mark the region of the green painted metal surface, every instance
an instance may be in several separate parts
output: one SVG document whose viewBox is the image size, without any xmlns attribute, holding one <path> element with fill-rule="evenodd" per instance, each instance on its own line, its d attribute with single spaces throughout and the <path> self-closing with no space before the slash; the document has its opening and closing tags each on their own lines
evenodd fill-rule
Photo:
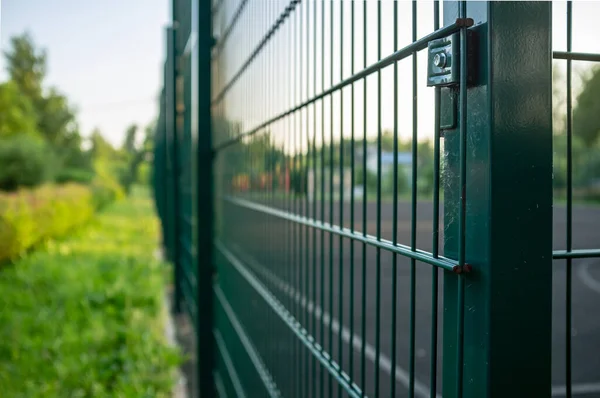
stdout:
<svg viewBox="0 0 600 398">
<path fill-rule="evenodd" d="M 600 256 L 598 248 L 572 248 L 572 177 L 567 178 L 567 240 L 565 249 L 552 251 L 552 59 L 598 61 L 598 54 L 572 52 L 571 38 L 565 51 L 551 51 L 551 3 L 537 2 L 399 2 L 260 0 L 172 0 L 173 28 L 168 30 L 165 81 L 155 142 L 153 183 L 167 257 L 174 264 L 176 308 L 192 318 L 197 339 L 197 384 L 200 396 L 263 397 L 441 397 L 551 396 L 552 258 L 567 262 L 565 325 L 571 325 L 571 270 L 574 259 Z M 460 83 L 454 87 L 426 87 L 427 43 L 454 34 L 460 39 Z M 571 395 L 571 336 L 565 337 L 567 397 Z M 572 137 L 572 94 L 567 95 L 567 137 Z M 466 56 L 468 31 L 473 34 L 476 52 Z M 568 176 L 572 175 L 572 141 L 568 138 Z M 567 7 L 567 38 L 571 37 L 571 5 Z M 431 132 L 429 148 L 422 144 L 423 132 Z M 568 93 L 573 70 L 568 66 Z"/>
<path fill-rule="evenodd" d="M 451 306 L 446 307 L 444 313 L 444 368 L 453 370 L 444 373 L 444 396 L 521 396 L 550 396 L 551 365 L 552 223 L 552 145 L 550 19 L 550 3 L 494 2 L 490 3 L 468 3 L 466 13 L 476 20 L 475 30 L 479 39 L 479 82 L 459 97 L 459 129 L 444 131 L 445 151 L 450 178 L 445 178 L 446 255 L 471 264 L 473 272 L 460 277 L 444 275 L 444 302 L 459 296 L 464 302 L 464 314 Z M 445 5 L 445 19 L 449 24 L 461 10 Z M 455 343 L 457 338 L 463 341 L 462 348 Z"/>
</svg>

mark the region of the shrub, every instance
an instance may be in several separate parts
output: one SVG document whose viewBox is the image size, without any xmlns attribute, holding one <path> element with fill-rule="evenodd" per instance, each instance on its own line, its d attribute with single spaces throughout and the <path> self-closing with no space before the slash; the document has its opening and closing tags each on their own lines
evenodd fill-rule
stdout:
<svg viewBox="0 0 600 398">
<path fill-rule="evenodd" d="M 52 152 L 42 140 L 23 134 L 0 139 L 0 190 L 8 191 L 12 191 L 16 190 L 20 187 L 33 187 L 41 184 L 49 179 L 55 166 L 55 160 Z"/>
<path fill-rule="evenodd" d="M 102 209 L 106 204 L 124 197 L 124 191 L 122 186 L 119 182 L 118 170 L 119 166 L 102 159 L 97 159 L 94 163 L 94 169 L 96 173 L 96 176 L 92 183 L 92 187 L 97 208 Z"/>
<path fill-rule="evenodd" d="M 95 178 L 91 185 L 94 206 L 97 210 L 101 210 L 107 205 L 115 201 L 123 198 L 124 194 L 123 189 L 118 183 L 111 179 Z"/>
<path fill-rule="evenodd" d="M 113 197 L 109 188 L 101 186 L 96 186 L 92 189 L 85 186 L 74 184 L 66 184 L 59 186 L 46 185 L 35 189 L 22 189 L 16 192 L 0 194 L 0 261 L 9 259 L 13 259 L 35 244 L 45 239 L 63 236 L 72 229 L 83 224 L 91 218 L 98 206 L 99 196 L 105 201 Z"/>
<path fill-rule="evenodd" d="M 137 182 L 142 185 L 149 185 L 150 181 L 151 167 L 149 163 L 147 162 L 143 162 L 145 163 L 140 164 L 137 175 Z"/>
<path fill-rule="evenodd" d="M 56 183 L 62 184 L 70 182 L 78 183 L 87 185 L 91 183 L 95 176 L 94 172 L 89 170 L 73 168 L 66 168 L 59 171 L 56 175 L 54 179 Z"/>
<path fill-rule="evenodd" d="M 152 214 L 151 203 L 147 197 L 121 202 L 104 213 L 93 223 L 63 240 L 49 242 L 0 273 L 0 363 L 1 397 L 170 397 L 176 380 L 175 372 L 182 359 L 178 349 L 170 346 L 164 338 L 163 321 L 166 311 L 163 299 L 168 267 L 153 256 L 156 245 L 158 225 Z"/>
</svg>

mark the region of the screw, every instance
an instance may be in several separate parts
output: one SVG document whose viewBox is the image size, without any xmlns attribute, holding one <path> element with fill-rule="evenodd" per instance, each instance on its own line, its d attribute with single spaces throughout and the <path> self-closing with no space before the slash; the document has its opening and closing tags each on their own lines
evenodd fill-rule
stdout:
<svg viewBox="0 0 600 398">
<path fill-rule="evenodd" d="M 446 55 L 442 52 L 443 53 L 437 53 L 434 55 L 433 62 L 435 66 L 441 68 L 445 67 L 447 59 Z"/>
</svg>

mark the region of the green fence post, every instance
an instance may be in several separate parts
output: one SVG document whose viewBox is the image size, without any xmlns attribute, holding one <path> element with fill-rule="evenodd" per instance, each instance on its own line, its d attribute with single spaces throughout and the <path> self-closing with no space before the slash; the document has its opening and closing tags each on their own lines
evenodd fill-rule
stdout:
<svg viewBox="0 0 600 398">
<path fill-rule="evenodd" d="M 180 232 L 180 207 L 179 192 L 180 188 L 179 179 L 180 174 L 179 145 L 177 129 L 176 100 L 177 57 L 176 44 L 176 27 L 177 23 L 174 18 L 173 26 L 168 29 L 166 77 L 165 81 L 166 107 L 166 117 L 167 145 L 170 156 L 169 167 L 170 167 L 169 180 L 170 183 L 168 187 L 171 199 L 169 216 L 170 220 L 170 247 L 174 269 L 174 288 L 173 309 L 175 313 L 180 313 L 182 296 L 181 289 L 181 267 L 179 242 Z"/>
<path fill-rule="evenodd" d="M 443 397 L 549 397 L 551 389 L 552 207 L 551 2 L 467 2 L 445 1 L 444 6 L 444 25 L 450 25 L 460 16 L 472 18 L 476 24 L 470 30 L 477 33 L 476 58 L 476 67 L 469 72 L 476 72 L 476 83 L 466 90 L 466 104 L 462 108 L 458 89 L 442 88 L 442 115 L 452 115 L 449 108 L 455 105 L 458 116 L 455 127 L 444 131 L 445 255 L 452 258 L 464 257 L 466 263 L 472 266 L 472 272 L 457 275 L 447 271 L 444 276 Z M 461 115 L 464 115 L 464 130 L 461 135 Z M 461 170 L 466 183 L 461 185 Z M 463 210 L 465 217 L 461 227 L 461 217 Z M 456 101 L 447 101 L 453 95 Z"/>
<path fill-rule="evenodd" d="M 196 92 L 192 99 L 197 98 L 196 106 L 192 110 L 195 115 L 196 137 L 197 148 L 196 155 L 196 175 L 197 211 L 196 230 L 197 242 L 197 318 L 196 322 L 197 344 L 198 378 L 199 393 L 202 398 L 216 398 L 214 378 L 216 344 L 213 333 L 214 324 L 213 287 L 214 258 L 213 254 L 214 218 L 213 189 L 213 164 L 214 160 L 212 144 L 211 93 L 211 50 L 213 46 L 211 0 L 199 0 L 193 4 L 197 9 L 193 10 L 192 29 L 197 31 L 197 51 L 193 51 L 192 72 L 192 83 Z"/>
</svg>

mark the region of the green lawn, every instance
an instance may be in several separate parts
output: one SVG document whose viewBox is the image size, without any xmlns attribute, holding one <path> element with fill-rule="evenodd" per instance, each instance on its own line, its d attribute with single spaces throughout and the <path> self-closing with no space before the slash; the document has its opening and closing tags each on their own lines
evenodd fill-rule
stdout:
<svg viewBox="0 0 600 398">
<path fill-rule="evenodd" d="M 169 397 L 175 380 L 174 373 L 180 361 L 180 355 L 168 345 L 163 335 L 163 321 L 165 314 L 163 296 L 168 277 L 167 266 L 154 257 L 158 237 L 158 225 L 147 191 L 137 190 L 133 197 L 114 204 L 96 217 L 92 223 L 63 240 L 47 242 L 30 254 L 0 270 L 0 397 Z"/>
</svg>

